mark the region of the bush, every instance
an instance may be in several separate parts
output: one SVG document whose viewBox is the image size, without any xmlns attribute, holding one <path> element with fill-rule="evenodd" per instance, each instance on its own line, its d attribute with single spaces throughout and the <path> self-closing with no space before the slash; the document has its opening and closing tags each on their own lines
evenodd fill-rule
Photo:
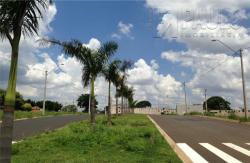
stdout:
<svg viewBox="0 0 250 163">
<path fill-rule="evenodd" d="M 228 115 L 228 119 L 238 120 L 239 118 L 235 113 L 231 113 Z"/>
<path fill-rule="evenodd" d="M 215 113 L 209 112 L 204 112 L 204 116 L 215 116 Z"/>
<path fill-rule="evenodd" d="M 21 108 L 22 110 L 27 111 L 31 111 L 32 109 L 32 107 L 30 103 L 26 103 L 22 105 Z"/>
<path fill-rule="evenodd" d="M 66 112 L 76 112 L 77 111 L 77 107 L 74 105 L 69 105 L 62 107 L 61 111 Z"/>
<path fill-rule="evenodd" d="M 247 119 L 244 117 L 240 117 L 239 120 L 241 122 L 250 122 L 250 118 L 247 118 Z"/>
<path fill-rule="evenodd" d="M 192 112 L 188 113 L 183 114 L 185 115 L 202 115 L 202 113 L 198 112 Z"/>
</svg>

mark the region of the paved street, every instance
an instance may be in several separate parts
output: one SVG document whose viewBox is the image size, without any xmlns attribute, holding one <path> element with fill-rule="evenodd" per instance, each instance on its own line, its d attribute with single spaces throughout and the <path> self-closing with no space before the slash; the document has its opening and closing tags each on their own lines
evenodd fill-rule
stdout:
<svg viewBox="0 0 250 163">
<path fill-rule="evenodd" d="M 227 162 L 234 163 L 243 162 L 250 163 L 250 126 L 248 125 L 241 124 L 217 120 L 207 119 L 199 117 L 189 116 L 184 116 L 150 115 L 156 122 L 177 144 L 190 159 L 194 162 L 200 163 L 205 162 L 218 163 L 223 162 Z"/>
<path fill-rule="evenodd" d="M 13 140 L 16 141 L 20 140 L 24 138 L 36 135 L 44 132 L 47 131 L 62 127 L 69 123 L 79 121 L 84 120 L 88 118 L 88 115 L 63 115 L 65 116 L 46 117 L 38 118 L 23 120 L 15 121 L 14 123 L 14 127 Z"/>
</svg>

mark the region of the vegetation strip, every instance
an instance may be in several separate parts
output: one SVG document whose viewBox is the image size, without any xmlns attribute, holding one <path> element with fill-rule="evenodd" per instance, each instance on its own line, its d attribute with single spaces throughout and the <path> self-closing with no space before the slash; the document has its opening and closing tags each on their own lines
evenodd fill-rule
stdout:
<svg viewBox="0 0 250 163">
<path fill-rule="evenodd" d="M 147 116 L 150 120 L 156 127 L 160 133 L 172 148 L 182 161 L 186 163 L 192 163 L 192 161 L 190 159 L 180 148 L 174 141 L 171 137 L 167 135 L 167 133 L 152 119 L 148 114 Z"/>
<path fill-rule="evenodd" d="M 13 144 L 12 156 L 12 162 L 21 162 L 24 160 L 27 162 L 44 162 L 48 163 L 53 162 L 112 162 L 116 163 L 125 162 L 135 163 L 138 162 L 145 162 L 149 163 L 158 162 L 172 162 L 179 163 L 181 161 L 159 133 L 152 123 L 148 119 L 145 115 L 124 115 L 117 117 L 113 117 L 112 121 L 112 125 L 107 125 L 107 119 L 103 116 L 98 116 L 95 126 L 91 126 L 89 122 L 85 121 L 73 123 L 59 130 L 53 132 L 49 132 L 35 137 L 24 140 L 19 143 Z"/>
<path fill-rule="evenodd" d="M 250 123 L 248 122 L 242 122 L 238 120 L 231 119 L 220 117 L 207 116 L 199 115 L 193 115 L 196 116 L 203 118 L 211 119 L 223 121 L 229 122 L 238 123 L 249 125 L 250 125 Z"/>
</svg>

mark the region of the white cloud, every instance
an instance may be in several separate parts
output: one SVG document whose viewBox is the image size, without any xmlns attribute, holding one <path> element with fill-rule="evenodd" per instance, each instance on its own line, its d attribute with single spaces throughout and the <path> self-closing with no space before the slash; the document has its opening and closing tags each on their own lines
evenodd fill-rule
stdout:
<svg viewBox="0 0 250 163">
<path fill-rule="evenodd" d="M 184 51 L 182 52 L 163 52 L 161 57 L 172 62 L 180 65 L 187 68 L 191 68 L 194 72 L 193 77 L 188 83 L 188 87 L 192 90 L 193 100 L 196 101 L 202 100 L 202 91 L 200 90 L 208 89 L 209 93 L 209 96 L 215 95 L 219 95 L 229 99 L 229 96 L 233 106 L 242 106 L 242 85 L 241 80 L 240 61 L 239 57 L 234 57 L 221 53 L 222 54 L 204 53 L 200 53 L 196 51 Z M 246 81 L 250 81 L 250 68 L 249 64 L 250 62 L 250 58 L 247 54 L 244 57 L 244 64 L 246 79 Z M 247 83 L 247 91 L 250 91 L 250 86 L 248 82 Z M 249 51 L 244 51 L 245 54 L 249 53 Z"/>
<path fill-rule="evenodd" d="M 121 21 L 120 21 L 117 26 L 118 28 L 118 32 L 116 33 L 114 33 L 110 36 L 113 38 L 117 39 L 121 39 L 123 35 L 124 36 L 125 36 L 131 39 L 135 39 L 134 38 L 132 35 L 132 30 L 134 26 L 132 25 L 134 24 L 128 23 L 129 24 L 124 23 Z"/>
<path fill-rule="evenodd" d="M 100 48 L 101 44 L 99 40 L 95 38 L 91 38 L 88 44 L 83 44 L 83 46 L 85 46 L 93 50 L 98 50 Z"/>
<path fill-rule="evenodd" d="M 169 0 L 146 0 L 147 4 L 148 7 L 156 9 L 157 11 L 162 13 L 171 12 L 176 12 L 189 10 L 199 10 L 204 9 L 202 10 L 211 9 L 224 9 L 232 12 L 242 8 L 246 8 L 250 7 L 250 3 L 249 0 L 242 0 L 238 1 L 234 0 L 201 0 L 173 0 L 175 1 Z"/>
<path fill-rule="evenodd" d="M 219 44 L 211 42 L 212 39 L 218 39 L 224 42 L 234 49 L 238 49 L 241 47 L 247 47 L 250 43 L 250 37 L 247 28 L 241 26 L 235 25 L 228 23 L 219 23 L 221 24 L 210 22 L 208 23 L 204 20 L 196 20 L 192 21 L 178 20 L 176 16 L 171 14 L 165 14 L 162 19 L 161 23 L 157 26 L 158 33 L 163 39 L 173 40 L 173 37 L 177 37 L 176 41 L 185 44 L 189 49 L 210 52 L 223 52 L 228 49 Z"/>
<path fill-rule="evenodd" d="M 241 20 L 246 20 L 250 18 L 248 8 L 250 8 L 250 1 L 246 0 L 239 1 L 231 0 L 224 0 L 210 1 L 206 0 L 202 1 L 198 0 L 178 0 L 174 1 L 158 0 L 147 0 L 146 2 L 148 7 L 154 9 L 158 12 L 163 14 L 161 22 L 158 24 L 157 29 L 158 35 L 167 40 L 171 41 L 175 39 L 177 43 L 181 43 L 185 45 L 187 50 L 179 51 L 166 51 L 161 54 L 162 58 L 167 60 L 173 63 L 177 66 L 184 68 L 191 69 L 192 73 L 187 75 L 191 78 L 187 84 L 190 94 L 192 103 L 201 103 L 203 100 L 203 92 L 204 88 L 208 89 L 209 96 L 216 95 L 220 95 L 230 100 L 233 104 L 233 106 L 242 106 L 242 88 L 240 70 L 240 62 L 239 57 L 233 57 L 226 54 L 232 54 L 234 53 L 218 42 L 211 42 L 212 39 L 218 39 L 234 49 L 249 47 L 250 42 L 249 27 L 237 23 Z M 250 58 L 246 55 L 244 58 L 245 67 L 246 81 L 250 79 L 250 71 L 249 66 Z M 181 76 L 184 77 L 188 74 L 181 72 Z M 247 82 L 247 89 L 250 90 L 250 88 Z M 243 52 L 247 54 L 248 50 Z"/>
<path fill-rule="evenodd" d="M 144 59 L 140 59 L 134 64 L 134 68 L 128 70 L 128 83 L 134 87 L 135 91 L 135 99 L 138 100 L 149 100 L 154 106 L 158 106 L 158 104 L 161 104 L 161 106 L 166 106 L 166 104 L 170 104 L 177 103 L 181 100 L 183 100 L 179 97 L 182 97 L 182 92 L 181 83 L 175 80 L 172 76 L 168 74 L 168 75 L 159 74 L 155 68 L 154 65 L 150 65 L 146 63 Z"/>
<path fill-rule="evenodd" d="M 159 68 L 159 64 L 155 61 L 157 60 L 151 60 L 150 63 L 153 69 L 157 70 Z"/>
</svg>

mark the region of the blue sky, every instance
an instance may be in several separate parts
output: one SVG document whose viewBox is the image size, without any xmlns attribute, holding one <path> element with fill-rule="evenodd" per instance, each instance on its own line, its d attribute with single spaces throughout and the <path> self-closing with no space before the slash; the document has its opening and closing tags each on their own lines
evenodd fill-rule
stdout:
<svg viewBox="0 0 250 163">
<path fill-rule="evenodd" d="M 65 41 L 73 39 L 78 39 L 88 46 L 97 45 L 104 42 L 114 40 L 119 44 L 119 49 L 114 58 L 131 60 L 135 63 L 128 73 L 128 84 L 135 88 L 135 100 L 150 100 L 155 106 L 160 103 L 165 105 L 183 104 L 184 98 L 182 82 L 186 82 L 188 104 L 202 103 L 204 99 L 204 89 L 207 89 L 208 96 L 222 96 L 231 102 L 234 107 L 242 107 L 242 89 L 239 57 L 229 57 L 229 50 L 217 43 L 212 43 L 210 39 L 218 39 L 236 49 L 250 47 L 250 0 L 219 0 L 215 1 L 205 0 L 189 0 L 193 3 L 186 0 L 164 0 L 110 1 L 57 1 L 44 12 L 44 19 L 40 21 L 39 37 L 50 37 Z M 41 99 L 43 95 L 44 70 L 49 70 L 48 83 L 48 99 L 60 101 L 64 104 L 69 103 L 82 93 L 88 93 L 87 88 L 82 88 L 81 77 L 81 64 L 74 59 L 63 55 L 60 48 L 52 46 L 48 48 L 40 47 L 36 41 L 37 37 L 26 38 L 21 39 L 17 90 L 23 94 L 25 98 Z M 8 78 L 10 47 L 5 39 L 0 45 L 0 88 L 6 88 Z M 250 59 L 249 50 L 244 50 L 244 63 L 247 92 L 250 92 Z M 104 99 L 107 95 L 107 85 L 104 79 L 100 77 L 96 82 L 96 94 Z M 187 13 L 195 14 L 191 20 Z M 178 36 L 174 41 L 171 36 Z M 103 107 L 108 101 L 103 100 Z M 211 14 L 214 19 L 210 20 Z M 113 88 L 112 94 L 116 93 Z M 59 64 L 64 62 L 64 66 Z M 214 68 L 218 64 L 222 65 Z M 250 101 L 250 95 L 247 100 Z"/>
<path fill-rule="evenodd" d="M 155 12 L 151 9 L 147 7 L 144 1 L 139 1 L 135 2 L 131 1 L 124 1 L 120 2 L 108 1 L 103 2 L 97 1 L 92 2 L 88 1 L 83 2 L 81 1 L 56 1 L 56 5 L 58 10 L 54 20 L 51 25 L 54 30 L 49 36 L 62 40 L 78 39 L 85 42 L 94 37 L 103 42 L 113 40 L 119 42 L 119 49 L 115 57 L 135 61 L 142 58 L 149 62 L 153 59 L 157 61 L 160 67 L 159 72 L 164 74 L 169 73 L 173 75 L 177 78 L 182 79 L 179 72 L 184 71 L 182 67 L 177 67 L 172 63 L 165 60 L 161 59 L 161 52 L 171 49 L 175 51 L 181 50 L 186 47 L 182 43 L 170 42 L 158 38 L 154 38 L 157 34 L 156 28 L 161 20 L 162 15 Z M 117 32 L 117 24 L 121 21 L 124 23 L 129 23 L 134 24 L 130 34 L 135 38 L 132 39 L 125 37 L 118 39 L 111 38 L 112 33 Z M 60 52 L 54 49 L 53 53 L 56 55 Z"/>
</svg>

